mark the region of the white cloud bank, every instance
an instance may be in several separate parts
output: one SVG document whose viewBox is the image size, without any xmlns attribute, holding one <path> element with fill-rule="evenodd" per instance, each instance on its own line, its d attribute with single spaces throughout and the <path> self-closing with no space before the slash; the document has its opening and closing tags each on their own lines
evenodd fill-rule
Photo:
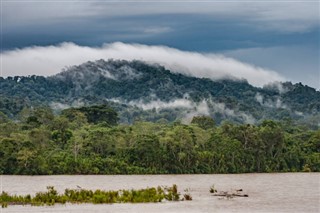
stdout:
<svg viewBox="0 0 320 213">
<path fill-rule="evenodd" d="M 189 52 L 162 46 L 151 46 L 136 44 L 128 44 L 117 42 L 116 43 L 106 44 L 101 47 L 95 47 L 80 46 L 73 43 L 63 43 L 56 46 L 36 46 L 8 51 L 2 53 L 2 67 L 1 74 L 3 77 L 21 75 L 42 75 L 47 76 L 59 73 L 64 67 L 83 63 L 90 60 L 106 59 L 142 60 L 151 63 L 157 63 L 164 66 L 171 71 L 197 77 L 204 77 L 212 79 L 222 79 L 227 77 L 241 79 L 247 79 L 250 84 L 257 86 L 262 86 L 271 82 L 282 81 L 285 79 L 274 71 L 258 67 L 229 58 L 222 55 L 210 54 L 202 54 L 195 52 Z"/>
</svg>

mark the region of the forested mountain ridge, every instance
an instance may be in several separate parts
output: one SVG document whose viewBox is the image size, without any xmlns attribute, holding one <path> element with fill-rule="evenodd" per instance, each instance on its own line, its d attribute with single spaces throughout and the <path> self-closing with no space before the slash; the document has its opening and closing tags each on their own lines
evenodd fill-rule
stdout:
<svg viewBox="0 0 320 213">
<path fill-rule="evenodd" d="M 194 173 L 236 173 L 259 172 L 320 172 L 319 91 L 301 84 L 284 83 L 260 88 L 253 87 L 245 81 L 201 79 L 174 73 L 157 65 L 150 65 L 137 61 L 106 61 L 100 60 L 68 68 L 57 75 L 45 78 L 40 76 L 0 78 L 0 174 L 48 175 L 53 174 L 171 174 Z M 188 125 L 183 123 L 184 119 L 191 121 Z"/>
<path fill-rule="evenodd" d="M 139 61 L 100 60 L 93 62 L 87 62 L 78 66 L 74 66 L 67 68 L 59 74 L 50 77 L 34 76 L 23 77 L 19 76 L 5 78 L 0 78 L 0 110 L 10 117 L 14 117 L 25 107 L 46 105 L 58 110 L 85 105 L 104 104 L 109 104 L 119 112 L 121 123 L 132 123 L 135 119 L 153 121 L 163 118 L 169 121 L 182 120 L 198 114 L 210 115 L 219 123 L 224 120 L 229 120 L 240 123 L 254 123 L 266 119 L 293 119 L 316 126 L 320 123 L 320 92 L 301 83 L 295 84 L 288 82 L 265 86 L 264 88 L 258 88 L 248 84 L 246 80 L 215 80 L 193 77 L 171 72 L 160 65 L 152 65 Z"/>
</svg>

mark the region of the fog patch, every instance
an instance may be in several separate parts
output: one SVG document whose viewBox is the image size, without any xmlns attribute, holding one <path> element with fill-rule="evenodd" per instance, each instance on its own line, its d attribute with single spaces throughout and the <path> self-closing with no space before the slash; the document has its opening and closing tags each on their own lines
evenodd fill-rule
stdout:
<svg viewBox="0 0 320 213">
<path fill-rule="evenodd" d="M 222 114 L 224 118 L 229 119 L 241 120 L 243 122 L 252 124 L 256 123 L 256 119 L 251 115 L 244 112 L 237 111 L 229 108 L 223 103 L 218 103 L 212 100 L 203 100 L 197 103 L 190 100 L 183 98 L 185 99 L 176 99 L 171 101 L 165 102 L 158 99 L 153 101 L 148 102 L 146 103 L 142 100 L 126 102 L 118 99 L 109 99 L 109 101 L 125 104 L 132 106 L 135 106 L 144 110 L 151 110 L 155 109 L 157 113 L 162 109 L 172 109 L 177 108 L 182 109 L 181 122 L 185 124 L 189 124 L 194 116 L 198 116 L 202 115 L 214 117 L 216 113 Z M 185 94 L 186 98 L 189 95 Z"/>
<path fill-rule="evenodd" d="M 74 101 L 70 104 L 63 103 L 59 102 L 50 102 L 49 105 L 50 108 L 55 111 L 61 111 L 65 109 L 72 108 L 70 107 L 76 108 L 84 106 L 84 102 L 81 100 L 76 100 Z"/>
<path fill-rule="evenodd" d="M 244 112 L 238 112 L 225 106 L 225 104 L 223 103 L 210 102 L 210 106 L 213 110 L 213 112 L 222 114 L 223 115 L 227 118 L 229 117 L 232 118 L 236 118 L 240 119 L 246 123 L 252 124 L 256 123 L 256 119 L 251 115 Z"/>
<path fill-rule="evenodd" d="M 285 87 L 284 87 L 282 83 L 278 81 L 273 81 L 275 82 L 270 82 L 264 85 L 263 88 L 263 89 L 276 91 L 280 93 L 278 94 L 283 94 L 289 91 L 289 89 Z"/>
<path fill-rule="evenodd" d="M 284 109 L 288 109 L 288 106 L 282 102 L 281 97 L 277 96 L 275 100 L 273 100 L 269 98 L 269 99 L 264 97 L 264 96 L 259 93 L 258 92 L 255 96 L 255 100 L 261 105 L 265 107 L 272 108 Z"/>
<path fill-rule="evenodd" d="M 156 109 L 156 110 L 168 108 L 181 108 L 190 109 L 195 107 L 194 103 L 188 100 L 184 99 L 176 99 L 172 101 L 166 102 L 164 102 L 158 99 L 158 100 L 153 101 L 146 103 L 145 104 L 142 100 L 136 101 L 132 101 L 128 102 L 128 105 L 135 106 L 136 106 L 143 109 L 143 110 L 147 110 Z"/>
<path fill-rule="evenodd" d="M 264 99 L 262 95 L 259 93 L 258 92 L 255 96 L 256 101 L 259 103 L 261 104 L 259 105 L 263 105 L 263 99 Z"/>
<path fill-rule="evenodd" d="M 106 78 L 112 79 L 115 80 L 117 79 L 112 75 L 111 74 L 107 69 L 99 68 L 98 68 L 101 72 L 102 75 Z"/>
<path fill-rule="evenodd" d="M 304 113 L 299 111 L 294 111 L 295 114 L 299 116 L 304 116 Z"/>
<path fill-rule="evenodd" d="M 204 100 L 197 104 L 193 103 L 193 107 L 191 111 L 188 111 L 183 114 L 181 121 L 184 124 L 190 124 L 193 118 L 193 117 L 203 115 L 210 116 L 210 109 L 209 109 L 207 101 Z"/>
<path fill-rule="evenodd" d="M 49 103 L 50 108 L 54 110 L 55 111 L 59 111 L 72 107 L 68 104 L 65 104 L 57 102 L 53 102 Z"/>
</svg>

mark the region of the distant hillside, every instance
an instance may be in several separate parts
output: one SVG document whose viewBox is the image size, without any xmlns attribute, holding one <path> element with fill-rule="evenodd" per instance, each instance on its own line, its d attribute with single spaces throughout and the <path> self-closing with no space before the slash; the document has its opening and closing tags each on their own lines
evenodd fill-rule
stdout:
<svg viewBox="0 0 320 213">
<path fill-rule="evenodd" d="M 70 107 L 76 107 L 84 105 L 101 104 L 109 104 L 119 112 L 121 123 L 130 123 L 136 120 L 146 120 L 151 121 L 164 120 L 173 121 L 178 120 L 187 121 L 195 115 L 201 114 L 210 115 L 219 123 L 225 120 L 241 123 L 254 123 L 266 119 L 291 119 L 317 127 L 320 123 L 320 92 L 305 85 L 286 82 L 259 88 L 252 86 L 245 81 L 225 80 L 214 81 L 204 78 L 197 78 L 174 73 L 158 65 L 152 65 L 139 61 L 131 61 L 133 62 L 114 60 L 100 60 L 93 62 L 88 62 L 77 66 L 73 66 L 54 76 L 48 77 L 37 76 L 0 78 L 0 111 L 11 117 L 16 116 L 24 107 L 49 106 L 57 111 Z"/>
</svg>

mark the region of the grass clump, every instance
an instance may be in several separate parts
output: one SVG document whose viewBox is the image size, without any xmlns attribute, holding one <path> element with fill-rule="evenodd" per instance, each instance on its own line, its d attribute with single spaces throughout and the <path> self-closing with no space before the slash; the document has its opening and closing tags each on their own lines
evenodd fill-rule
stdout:
<svg viewBox="0 0 320 213">
<path fill-rule="evenodd" d="M 192 199 L 192 197 L 190 193 L 190 189 L 185 189 L 184 191 L 185 193 L 183 195 L 184 198 L 182 199 L 189 201 L 193 200 Z"/>
<path fill-rule="evenodd" d="M 212 193 L 216 193 L 217 191 L 217 190 L 213 184 L 210 188 L 209 192 Z"/>
<path fill-rule="evenodd" d="M 95 190 L 95 191 L 83 189 L 65 189 L 64 194 L 59 194 L 56 189 L 52 186 L 48 186 L 46 192 L 39 192 L 34 195 L 36 196 L 27 195 L 21 196 L 23 195 L 10 195 L 3 191 L 0 195 L 0 203 L 2 208 L 5 208 L 9 205 L 53 205 L 57 203 L 61 204 L 70 203 L 87 203 L 100 204 L 123 203 L 139 203 L 156 202 L 160 202 L 164 200 L 173 201 L 180 201 L 180 193 L 178 193 L 177 185 L 174 184 L 172 187 L 155 187 L 143 189 L 120 190 L 116 191 Z"/>
</svg>

